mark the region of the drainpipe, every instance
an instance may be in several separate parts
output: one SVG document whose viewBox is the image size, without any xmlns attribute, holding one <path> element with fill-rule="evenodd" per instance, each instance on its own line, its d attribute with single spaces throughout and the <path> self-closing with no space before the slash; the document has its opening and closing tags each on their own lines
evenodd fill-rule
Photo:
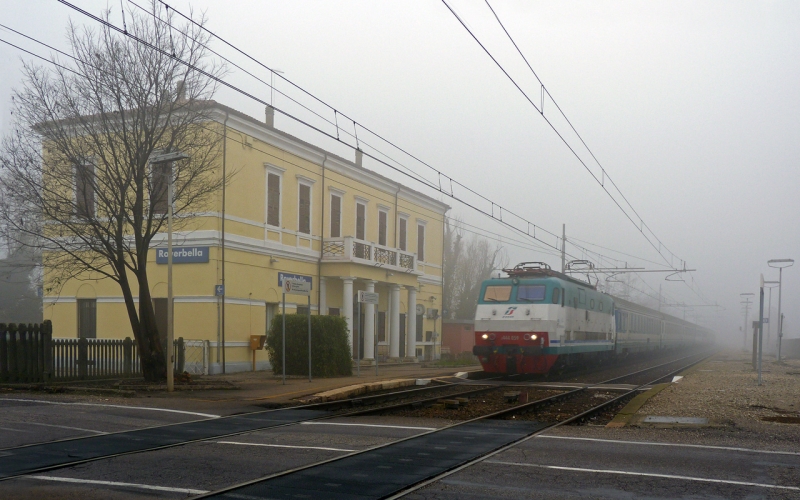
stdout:
<svg viewBox="0 0 800 500">
<path fill-rule="evenodd" d="M 397 251 L 398 230 L 399 232 L 398 225 L 399 220 L 398 209 L 398 195 L 401 188 L 399 185 L 395 194 L 394 211 L 395 214 L 394 219 L 394 247 Z M 399 267 L 399 256 L 397 263 Z"/>
<path fill-rule="evenodd" d="M 223 152 L 222 173 L 223 177 L 222 198 L 221 235 L 221 244 L 222 272 L 221 279 L 223 287 L 221 315 L 221 334 L 222 370 L 222 374 L 226 373 L 225 333 L 225 310 L 226 302 L 225 279 L 225 225 L 226 203 L 226 157 L 227 135 L 227 122 L 229 118 L 227 110 L 225 113 L 226 117 L 223 124 L 224 128 L 223 141 Z"/>
<path fill-rule="evenodd" d="M 321 301 L 321 270 L 324 248 L 324 225 L 325 207 L 325 163 L 327 159 L 327 153 L 325 153 L 321 166 L 322 170 L 321 208 L 320 250 L 318 264 L 318 315 L 322 314 L 321 306 L 322 302 Z"/>
</svg>

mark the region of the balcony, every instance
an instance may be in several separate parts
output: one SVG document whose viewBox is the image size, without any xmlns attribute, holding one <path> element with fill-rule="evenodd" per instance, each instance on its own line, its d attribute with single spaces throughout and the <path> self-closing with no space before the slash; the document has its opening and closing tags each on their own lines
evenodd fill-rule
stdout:
<svg viewBox="0 0 800 500">
<path fill-rule="evenodd" d="M 386 268 L 399 271 L 417 273 L 417 263 L 416 254 L 410 253 L 364 241 L 356 240 L 352 236 L 342 238 L 326 238 L 323 243 L 323 262 L 350 262 Z"/>
</svg>

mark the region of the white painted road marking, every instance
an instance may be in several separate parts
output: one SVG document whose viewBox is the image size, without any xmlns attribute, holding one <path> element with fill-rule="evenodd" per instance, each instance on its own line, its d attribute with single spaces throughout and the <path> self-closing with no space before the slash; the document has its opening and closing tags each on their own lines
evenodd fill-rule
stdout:
<svg viewBox="0 0 800 500">
<path fill-rule="evenodd" d="M 362 427 L 385 428 L 403 429 L 418 430 L 425 430 L 427 431 L 436 430 L 436 428 L 428 427 L 403 426 L 391 425 L 369 424 L 344 423 L 322 422 L 301 422 L 301 425 L 321 425 L 344 426 Z"/>
<path fill-rule="evenodd" d="M 545 435 L 537 435 L 536 438 L 560 439 L 569 440 L 589 441 L 619 444 L 645 445 L 654 446 L 683 447 L 706 449 L 712 449 L 755 453 L 785 455 L 800 456 L 800 452 L 778 451 L 752 449 L 748 448 L 690 444 L 650 442 L 642 441 L 633 441 L 591 438 Z"/>
<path fill-rule="evenodd" d="M 110 486 L 117 486 L 143 489 L 196 495 L 208 493 L 210 491 L 193 489 L 168 487 L 149 485 L 130 483 L 94 480 L 46 476 L 35 476 L 25 476 L 29 478 L 49 481 L 82 484 L 88 484 Z"/>
<path fill-rule="evenodd" d="M 24 424 L 21 423 L 21 425 L 32 425 L 42 426 L 75 430 L 93 433 L 98 434 L 107 434 L 107 432 L 88 429 L 68 426 L 49 424 L 29 422 L 25 422 Z"/>
<path fill-rule="evenodd" d="M 326 447 L 303 446 L 274 444 L 252 443 L 245 442 L 225 441 L 218 441 L 217 444 L 243 445 L 248 446 L 274 447 L 279 448 L 303 449 L 314 450 L 334 451 L 349 452 L 353 452 L 358 450 L 350 449 L 345 449 Z"/>
<path fill-rule="evenodd" d="M 30 399 L 14 398 L 0 398 L 0 401 L 6 400 L 11 401 L 37 403 L 57 405 L 92 406 L 118 408 L 133 410 L 153 411 L 157 411 L 190 415 L 194 415 L 211 418 L 220 418 L 220 415 L 169 409 L 146 407 L 127 406 L 121 405 L 104 404 L 84 403 L 62 402 Z"/>
<path fill-rule="evenodd" d="M 615 470 L 593 469 L 572 467 L 532 464 L 498 461 L 487 461 L 485 463 L 514 466 L 581 472 L 649 477 L 673 479 L 720 484 L 727 484 L 741 486 L 747 486 L 796 491 L 800 491 L 800 487 L 784 486 L 759 483 L 739 481 L 716 479 L 676 475 L 652 473 L 645 473 Z"/>
</svg>

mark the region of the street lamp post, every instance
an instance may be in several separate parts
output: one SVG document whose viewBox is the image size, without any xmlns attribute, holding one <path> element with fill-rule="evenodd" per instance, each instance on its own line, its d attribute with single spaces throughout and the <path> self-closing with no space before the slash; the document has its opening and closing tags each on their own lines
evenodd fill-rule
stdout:
<svg viewBox="0 0 800 500">
<path fill-rule="evenodd" d="M 172 237 L 173 201 L 173 181 L 174 179 L 172 167 L 174 161 L 188 158 L 188 155 L 180 152 L 174 152 L 172 153 L 165 153 L 152 157 L 150 162 L 154 165 L 166 163 L 169 164 L 167 183 L 167 208 L 168 256 L 167 260 L 168 270 L 167 336 L 167 351 L 166 355 L 167 373 L 167 388 L 168 392 L 174 391 L 174 322 L 173 295 L 173 260 Z"/>
<path fill-rule="evenodd" d="M 768 266 L 780 269 L 779 270 L 779 285 L 778 324 L 778 341 L 777 358 L 780 363 L 781 357 L 781 352 L 782 330 L 783 318 L 781 313 L 782 293 L 782 268 L 791 266 L 795 263 L 793 259 L 773 259 L 768 261 Z"/>
</svg>

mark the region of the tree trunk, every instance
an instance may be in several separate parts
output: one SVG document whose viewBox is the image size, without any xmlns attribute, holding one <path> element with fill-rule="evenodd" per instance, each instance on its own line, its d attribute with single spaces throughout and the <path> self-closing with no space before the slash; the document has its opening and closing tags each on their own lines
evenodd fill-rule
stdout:
<svg viewBox="0 0 800 500">
<path fill-rule="evenodd" d="M 135 340 L 136 341 L 144 380 L 151 382 L 160 382 L 166 380 L 166 361 L 156 324 L 154 311 L 147 280 L 145 275 L 144 279 L 139 278 L 139 306 L 137 310 L 127 277 L 120 280 L 121 287 Z"/>
</svg>

